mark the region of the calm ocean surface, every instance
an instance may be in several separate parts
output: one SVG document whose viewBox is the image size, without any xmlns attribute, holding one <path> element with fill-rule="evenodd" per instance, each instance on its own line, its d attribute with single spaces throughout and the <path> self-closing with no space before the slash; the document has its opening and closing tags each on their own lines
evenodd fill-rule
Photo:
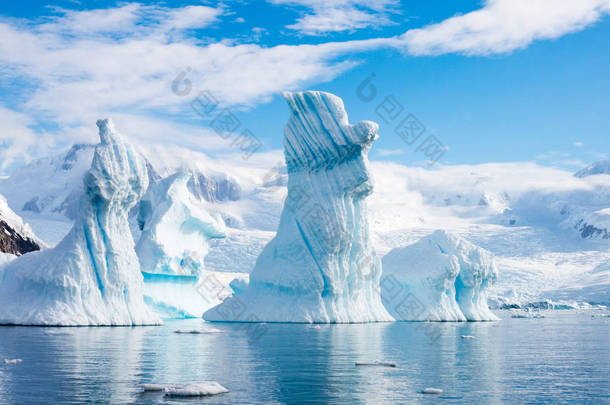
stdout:
<svg viewBox="0 0 610 405">
<path fill-rule="evenodd" d="M 269 324 L 256 328 L 235 324 L 207 324 L 197 319 L 166 322 L 164 326 L 131 328 L 62 328 L 0 327 L 0 404 L 82 403 L 191 404 L 291 404 L 314 403 L 347 404 L 446 404 L 465 403 L 469 404 L 610 403 L 610 318 L 598 316 L 609 311 L 546 311 L 544 319 L 512 319 L 508 311 L 499 311 L 502 321 L 490 323 L 392 323 L 349 325 L 323 325 L 318 328 L 307 325 Z M 179 383 L 214 379 L 229 389 L 229 393 L 207 398 L 187 399 L 167 399 L 160 393 L 141 393 L 141 383 Z M 178 329 L 199 329 L 204 327 L 222 329 L 225 333 L 198 335 L 173 333 Z M 355 361 L 394 361 L 398 367 L 355 367 Z M 426 387 L 442 388 L 445 392 L 439 396 L 419 394 Z M 2 359 L 23 359 L 20 364 L 3 364 Z M 472 335 L 475 339 L 462 339 L 461 335 Z"/>
</svg>

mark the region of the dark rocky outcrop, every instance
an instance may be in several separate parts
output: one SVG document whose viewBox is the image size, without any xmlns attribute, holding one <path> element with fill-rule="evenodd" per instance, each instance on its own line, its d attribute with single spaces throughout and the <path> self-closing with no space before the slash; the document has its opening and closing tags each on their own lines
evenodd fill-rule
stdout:
<svg viewBox="0 0 610 405">
<path fill-rule="evenodd" d="M 33 240 L 20 234 L 4 221 L 0 219 L 0 252 L 13 254 L 19 256 L 32 251 L 40 250 L 40 246 Z"/>
</svg>

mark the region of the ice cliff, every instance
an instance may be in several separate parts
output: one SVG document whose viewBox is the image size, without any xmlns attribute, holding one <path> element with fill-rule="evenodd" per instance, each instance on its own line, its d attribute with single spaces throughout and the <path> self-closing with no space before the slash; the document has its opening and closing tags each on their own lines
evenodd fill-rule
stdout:
<svg viewBox="0 0 610 405">
<path fill-rule="evenodd" d="M 53 325 L 72 326 L 81 325 L 131 325 L 158 324 L 161 320 L 143 301 L 143 281 L 129 228 L 127 214 L 147 190 L 148 180 L 145 162 L 127 142 L 117 133 L 109 120 L 97 121 L 101 143 L 96 146 L 91 166 L 84 178 L 84 190 L 73 228 L 57 247 L 24 255 L 0 268 L 0 324 Z"/>
<path fill-rule="evenodd" d="M 373 187 L 368 168 L 367 154 L 373 141 L 377 138 L 378 125 L 367 120 L 351 126 L 341 99 L 329 93 L 310 91 L 284 94 L 290 110 L 290 117 L 284 132 L 284 150 L 288 173 L 288 191 L 276 236 L 263 250 L 251 274 L 249 286 L 240 295 L 232 297 L 204 314 L 205 320 L 224 321 L 316 322 L 323 323 L 387 321 L 392 320 L 381 302 L 378 291 L 381 269 L 370 240 L 365 198 L 372 192 Z"/>
<path fill-rule="evenodd" d="M 224 228 L 204 210 L 200 202 L 196 201 L 188 187 L 192 174 L 179 172 L 164 179 L 151 186 L 140 203 L 138 221 L 142 233 L 136 248 L 145 280 L 145 294 L 147 301 L 166 317 L 170 313 L 179 313 L 200 317 L 203 312 L 219 302 L 212 296 L 204 297 L 205 289 L 197 288 L 197 284 L 200 278 L 207 275 L 204 269 L 204 258 L 208 251 L 210 239 L 225 238 Z"/>
<path fill-rule="evenodd" d="M 383 257 L 383 279 L 381 285 L 381 291 L 384 303 L 393 317 L 398 320 L 463 321 L 486 321 L 499 319 L 489 310 L 487 303 L 487 289 L 497 280 L 498 272 L 491 253 L 463 239 L 439 230 L 411 245 L 394 249 Z"/>
</svg>

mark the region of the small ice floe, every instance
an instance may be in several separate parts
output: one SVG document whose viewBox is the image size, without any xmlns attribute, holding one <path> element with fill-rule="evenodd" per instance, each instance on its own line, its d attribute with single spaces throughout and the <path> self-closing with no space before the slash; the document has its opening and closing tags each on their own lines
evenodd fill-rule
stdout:
<svg viewBox="0 0 610 405">
<path fill-rule="evenodd" d="M 426 394 L 439 395 L 443 393 L 443 391 L 442 389 L 434 388 L 424 388 L 421 392 L 422 394 Z"/>
<path fill-rule="evenodd" d="M 476 336 L 468 335 L 461 335 L 461 338 L 464 339 L 474 339 L 475 337 Z"/>
<path fill-rule="evenodd" d="M 4 359 L 4 364 L 18 364 L 22 362 L 22 359 Z"/>
<path fill-rule="evenodd" d="M 164 384 L 142 384 L 141 386 L 144 392 L 164 392 L 165 396 L 174 397 L 187 397 L 210 396 L 229 392 L 228 390 L 216 381 L 204 381 L 200 382 L 193 382 L 185 384 L 172 385 Z"/>
<path fill-rule="evenodd" d="M 315 324 L 307 326 L 312 329 L 319 329 L 322 327 L 318 324 Z"/>
<path fill-rule="evenodd" d="M 169 385 L 157 384 L 142 384 L 142 388 L 144 392 L 157 392 L 164 391 L 168 386 Z"/>
<path fill-rule="evenodd" d="M 174 333 L 179 334 L 208 334 L 225 333 L 223 330 L 212 328 L 208 329 L 192 330 L 175 330 Z"/>
<path fill-rule="evenodd" d="M 372 362 L 356 362 L 355 365 L 358 366 L 373 366 L 392 367 L 396 367 L 396 363 L 390 362 L 374 361 Z"/>
<path fill-rule="evenodd" d="M 202 382 L 189 383 L 183 385 L 168 387 L 165 390 L 165 395 L 171 397 L 189 397 L 210 396 L 229 392 L 228 389 L 217 382 L 213 381 L 204 381 Z"/>
</svg>

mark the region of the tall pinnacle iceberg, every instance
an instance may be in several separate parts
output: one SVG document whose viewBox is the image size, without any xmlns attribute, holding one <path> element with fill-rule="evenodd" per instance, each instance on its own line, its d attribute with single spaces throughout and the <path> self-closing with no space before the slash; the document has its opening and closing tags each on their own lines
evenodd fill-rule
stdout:
<svg viewBox="0 0 610 405">
<path fill-rule="evenodd" d="M 351 126 L 341 99 L 329 93 L 310 91 L 283 94 L 291 112 L 284 133 L 285 158 L 288 171 L 288 193 L 283 209 L 276 237 L 264 248 L 251 274 L 249 286 L 242 294 L 232 297 L 203 315 L 206 320 L 221 321 L 315 322 L 322 323 L 387 321 L 392 319 L 384 308 L 378 291 L 381 269 L 370 240 L 365 198 L 371 193 L 373 188 L 368 167 L 367 154 L 373 141 L 377 138 L 378 125 L 367 120 Z"/>
<path fill-rule="evenodd" d="M 85 190 L 73 228 L 59 245 L 52 249 L 27 254 L 0 268 L 0 324 L 51 325 L 73 326 L 78 325 L 140 325 L 161 323 L 158 317 L 143 301 L 143 281 L 128 223 L 128 213 L 146 191 L 148 184 L 146 166 L 143 159 L 115 130 L 111 121 L 106 119 L 97 121 L 101 143 L 96 146 L 91 168 L 84 177 Z"/>
</svg>

